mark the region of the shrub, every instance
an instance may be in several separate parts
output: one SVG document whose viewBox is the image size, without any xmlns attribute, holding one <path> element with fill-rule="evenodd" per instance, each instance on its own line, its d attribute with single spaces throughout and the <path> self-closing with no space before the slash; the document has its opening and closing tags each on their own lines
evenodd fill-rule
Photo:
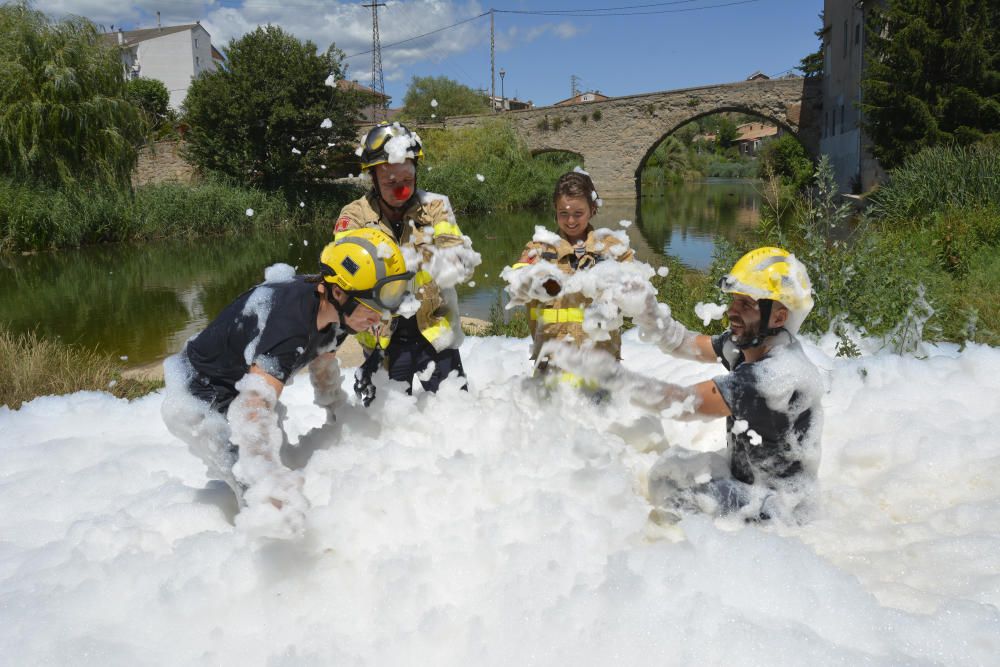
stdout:
<svg viewBox="0 0 1000 667">
<path fill-rule="evenodd" d="M 428 171 L 420 171 L 420 188 L 448 195 L 455 209 L 462 212 L 495 210 L 548 205 L 553 185 L 557 177 L 578 163 L 576 157 L 562 161 L 553 156 L 534 159 L 509 122 L 495 119 L 482 126 L 457 130 L 436 130 L 423 133 Z M 485 177 L 481 183 L 476 177 L 477 173 Z"/>
<path fill-rule="evenodd" d="M 150 128 L 156 129 L 168 118 L 169 92 L 164 83 L 160 80 L 148 78 L 134 78 L 127 83 L 127 98 L 143 112 Z"/>
<path fill-rule="evenodd" d="M 521 307 L 506 311 L 498 301 L 491 306 L 487 327 L 478 335 L 487 336 L 502 336 L 516 338 L 522 338 L 530 336 L 530 332 L 526 308 Z"/>
<path fill-rule="evenodd" d="M 698 302 L 719 302 L 720 294 L 717 285 L 723 271 L 728 271 L 732 264 L 728 259 L 728 255 L 734 253 L 730 246 L 722 241 L 716 248 L 716 257 L 713 264 L 714 269 L 706 273 L 685 267 L 676 257 L 667 255 L 663 264 L 670 270 L 666 278 L 656 275 L 650 280 L 658 291 L 658 300 L 667 303 L 671 308 L 673 317 L 691 330 L 712 335 L 723 332 L 723 327 L 720 321 L 714 321 L 706 326 L 697 316 L 693 310 Z"/>
<path fill-rule="evenodd" d="M 779 176 L 796 190 L 804 190 L 812 181 L 814 166 L 800 143 L 793 136 L 786 134 L 774 140 L 767 142 L 760 151 L 757 175 L 761 178 L 766 178 L 772 173 Z"/>
<path fill-rule="evenodd" d="M 361 194 L 355 187 L 312 185 L 309 192 L 271 192 L 236 186 L 218 178 L 191 185 L 168 183 L 142 186 L 133 193 L 123 188 L 96 185 L 55 188 L 0 178 L 0 250 L 23 250 L 68 247 L 97 243 L 160 238 L 193 237 L 237 232 L 248 227 L 267 228 L 310 223 L 317 220 L 334 221 L 342 205 Z M 254 209 L 254 216 L 245 215 L 248 208 Z M 299 207 L 299 201 L 308 201 L 307 207 Z"/>
<path fill-rule="evenodd" d="M 592 119 L 595 121 L 600 121 L 602 118 L 602 112 L 599 110 L 595 110 L 591 115 Z"/>
</svg>

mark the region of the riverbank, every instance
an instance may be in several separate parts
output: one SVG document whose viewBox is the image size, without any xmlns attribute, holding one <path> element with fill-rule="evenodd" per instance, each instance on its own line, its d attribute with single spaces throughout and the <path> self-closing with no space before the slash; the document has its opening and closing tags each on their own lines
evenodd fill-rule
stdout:
<svg viewBox="0 0 1000 667">
<path fill-rule="evenodd" d="M 352 369 L 361 365 L 364 360 L 363 350 L 354 336 L 349 336 L 335 353 L 342 369 Z M 145 382 L 162 383 L 164 378 L 163 369 L 163 359 L 127 369 L 122 372 L 122 377 Z M 462 330 L 468 335 L 482 335 L 490 327 L 490 323 L 481 319 L 469 317 L 461 317 Z"/>
<path fill-rule="evenodd" d="M 122 359 L 90 349 L 40 338 L 33 333 L 17 335 L 0 328 L 0 368 L 4 369 L 4 381 L 0 386 L 0 405 L 16 410 L 25 402 L 39 396 L 71 394 L 80 391 L 104 391 L 120 398 L 135 399 L 162 388 L 164 379 L 163 364 L 165 357 L 135 366 L 124 368 Z M 362 349 L 353 336 L 349 336 L 337 353 L 341 368 L 350 370 L 360 365 L 364 359 Z M 492 323 L 477 318 L 461 317 L 462 329 L 468 336 L 481 336 L 489 332 Z"/>
</svg>

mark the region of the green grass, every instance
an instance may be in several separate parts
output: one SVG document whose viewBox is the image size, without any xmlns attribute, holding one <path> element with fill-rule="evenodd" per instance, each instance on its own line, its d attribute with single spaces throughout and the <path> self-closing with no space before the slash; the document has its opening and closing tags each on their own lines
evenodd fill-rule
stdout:
<svg viewBox="0 0 1000 667">
<path fill-rule="evenodd" d="M 17 335 L 0 328 L 0 368 L 4 368 L 4 377 L 0 387 L 0 404 L 16 410 L 24 403 L 38 396 L 67 394 L 83 390 L 107 391 L 118 397 L 130 399 L 145 395 L 162 387 L 163 382 L 123 377 L 121 367 L 113 357 L 89 350 L 40 338 L 33 333 Z"/>
<path fill-rule="evenodd" d="M 164 184 L 142 186 L 135 191 L 94 184 L 86 186 L 75 185 L 58 188 L 0 178 L 0 250 L 14 251 L 72 247 L 109 242 L 140 241 L 169 238 L 187 238 L 239 233 L 248 229 L 273 229 L 325 221 L 332 224 L 343 205 L 360 194 L 356 188 L 337 186 L 315 186 L 308 192 L 267 192 L 210 179 L 192 185 Z M 253 216 L 246 216 L 247 209 L 253 209 Z"/>
</svg>

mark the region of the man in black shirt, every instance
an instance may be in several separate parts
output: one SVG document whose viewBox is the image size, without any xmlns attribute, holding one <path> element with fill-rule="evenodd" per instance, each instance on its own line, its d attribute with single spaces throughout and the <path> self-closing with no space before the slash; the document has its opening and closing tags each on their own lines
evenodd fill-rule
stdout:
<svg viewBox="0 0 1000 667">
<path fill-rule="evenodd" d="M 822 382 L 814 365 L 806 357 L 794 335 L 813 306 L 810 283 L 804 266 L 786 251 L 776 248 L 759 248 L 741 258 L 719 286 L 732 297 L 728 310 L 730 329 L 717 337 L 694 334 L 670 317 L 668 307 L 658 303 L 644 318 L 637 318 L 642 339 L 656 343 L 666 353 L 707 362 L 720 361 L 729 373 L 687 388 L 658 382 L 651 393 L 632 399 L 663 410 L 675 404 L 681 405 L 681 416 L 726 417 L 727 443 L 726 454 L 694 452 L 677 447 L 665 453 L 649 473 L 649 494 L 652 501 L 669 511 L 696 509 L 720 515 L 738 513 L 752 520 L 780 517 L 792 520 L 802 519 L 813 493 L 820 454 Z"/>
<path fill-rule="evenodd" d="M 165 362 L 167 390 L 162 411 L 167 427 L 207 463 L 210 474 L 229 483 L 242 506 L 265 509 L 257 514 L 278 512 L 291 533 L 301 528 L 302 512 L 307 505 L 301 491 L 302 478 L 281 463 L 279 453 L 283 438 L 277 398 L 298 371 L 308 366 L 317 404 L 324 408 L 330 421 L 344 396 L 335 350 L 349 334 L 368 329 L 396 311 L 406 295 L 407 281 L 412 278 L 397 244 L 380 230 L 368 229 L 345 233 L 322 251 L 319 276 L 297 276 L 288 265 L 276 265 L 265 272 L 266 281 L 236 298 L 199 334 L 189 340 L 182 351 Z"/>
</svg>

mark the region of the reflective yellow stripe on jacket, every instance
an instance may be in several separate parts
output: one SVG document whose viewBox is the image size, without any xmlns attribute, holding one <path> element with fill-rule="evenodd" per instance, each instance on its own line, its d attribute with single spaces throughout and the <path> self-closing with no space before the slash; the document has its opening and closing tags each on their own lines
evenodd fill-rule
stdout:
<svg viewBox="0 0 1000 667">
<path fill-rule="evenodd" d="M 444 234 L 456 236 L 463 236 L 457 224 L 446 221 L 436 223 L 433 227 L 433 237 L 437 237 L 440 235 Z"/>
<path fill-rule="evenodd" d="M 432 282 L 433 278 L 430 273 L 424 270 L 419 270 L 415 275 L 413 279 L 415 287 L 419 288 L 420 287 Z"/>
<path fill-rule="evenodd" d="M 594 380 L 589 380 L 571 372 L 563 371 L 559 371 L 550 375 L 546 383 L 553 387 L 556 384 L 562 384 L 579 389 L 597 389 L 600 385 Z"/>
<path fill-rule="evenodd" d="M 377 336 L 369 331 L 363 331 L 355 334 L 355 338 L 361 346 L 369 350 L 377 348 L 386 349 L 392 336 Z"/>
<path fill-rule="evenodd" d="M 570 322 L 584 322 L 584 312 L 582 308 L 531 308 L 529 314 L 531 320 L 540 320 L 544 324 L 548 324 Z"/>
<path fill-rule="evenodd" d="M 439 338 L 444 332 L 451 331 L 451 323 L 447 317 L 442 316 L 436 324 L 430 326 L 420 331 L 427 341 L 433 344 L 435 340 Z"/>
</svg>

